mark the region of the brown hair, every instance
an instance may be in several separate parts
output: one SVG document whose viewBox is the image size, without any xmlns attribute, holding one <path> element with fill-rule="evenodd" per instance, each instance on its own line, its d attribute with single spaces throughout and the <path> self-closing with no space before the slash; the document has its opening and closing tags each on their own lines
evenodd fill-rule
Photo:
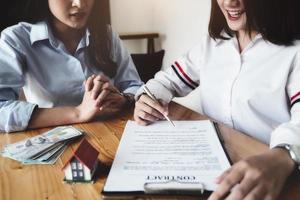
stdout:
<svg viewBox="0 0 300 200">
<path fill-rule="evenodd" d="M 100 67 L 103 72 L 110 77 L 114 77 L 116 73 L 117 69 L 117 64 L 113 61 L 111 57 L 112 53 L 112 40 L 111 35 L 112 37 L 111 29 L 108 23 L 107 18 L 109 16 L 103 16 L 104 12 L 99 11 L 99 8 L 101 8 L 101 0 L 95 0 L 93 8 L 91 14 L 89 18 L 88 27 L 90 31 L 90 44 L 88 47 L 88 55 L 89 59 L 95 66 Z"/>
<path fill-rule="evenodd" d="M 278 0 L 243 0 L 244 2 L 247 19 L 246 25 L 250 35 L 252 30 L 258 31 L 264 39 L 278 45 L 291 45 L 293 41 L 300 38 L 300 27 L 297 21 L 300 19 L 300 15 L 298 13 L 300 9 L 300 5 L 299 0 L 284 0 L 286 1 Z M 224 31 L 230 36 L 228 37 L 233 37 L 234 33 L 229 27 L 223 14 L 216 0 L 211 0 L 211 12 L 209 26 L 208 30 L 211 37 L 215 39 L 229 39 L 222 35 L 222 31 Z"/>
<path fill-rule="evenodd" d="M 111 29 L 109 25 L 108 15 L 107 17 L 108 12 L 103 12 L 101 9 L 104 1 L 99 0 L 95 0 L 89 19 L 88 24 L 88 28 L 90 32 L 89 45 L 87 48 L 87 58 L 90 62 L 94 66 L 101 69 L 105 75 L 110 77 L 114 77 L 116 73 L 117 69 L 117 65 L 112 59 L 112 46 Z M 49 8 L 48 0 L 28 0 L 25 11 L 24 16 L 24 21 L 34 23 L 45 20 L 47 21 L 51 20 L 52 15 Z"/>
</svg>

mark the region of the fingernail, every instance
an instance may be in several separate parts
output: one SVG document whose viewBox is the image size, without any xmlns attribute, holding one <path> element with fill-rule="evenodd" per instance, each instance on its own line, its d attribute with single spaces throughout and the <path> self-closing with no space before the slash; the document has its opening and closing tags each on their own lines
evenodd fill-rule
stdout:
<svg viewBox="0 0 300 200">
<path fill-rule="evenodd" d="M 214 179 L 214 182 L 218 184 L 220 182 L 221 178 L 219 177 L 218 177 Z"/>
</svg>

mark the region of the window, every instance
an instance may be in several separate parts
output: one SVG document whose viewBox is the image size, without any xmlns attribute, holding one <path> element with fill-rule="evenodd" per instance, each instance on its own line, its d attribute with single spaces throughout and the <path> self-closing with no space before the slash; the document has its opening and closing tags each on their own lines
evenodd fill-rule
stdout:
<svg viewBox="0 0 300 200">
<path fill-rule="evenodd" d="M 77 177 L 77 171 L 73 171 L 73 177 Z"/>
<path fill-rule="evenodd" d="M 73 181 L 83 181 L 84 179 L 84 175 L 83 164 L 78 160 L 74 157 L 71 161 L 71 167 L 73 179 Z"/>
<path fill-rule="evenodd" d="M 71 165 L 72 167 L 72 169 L 77 169 L 76 162 L 72 161 Z"/>
<path fill-rule="evenodd" d="M 83 169 L 83 167 L 81 163 L 78 163 L 77 168 L 81 170 Z"/>
</svg>

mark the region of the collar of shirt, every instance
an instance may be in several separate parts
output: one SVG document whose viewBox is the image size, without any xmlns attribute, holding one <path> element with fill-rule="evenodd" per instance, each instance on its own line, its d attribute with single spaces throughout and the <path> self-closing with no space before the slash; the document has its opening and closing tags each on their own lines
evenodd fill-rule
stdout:
<svg viewBox="0 0 300 200">
<path fill-rule="evenodd" d="M 251 45 L 248 46 L 253 46 L 253 44 L 255 44 L 258 40 L 262 39 L 262 35 L 260 33 L 256 35 L 251 42 Z M 229 40 L 235 40 L 237 39 L 235 35 L 233 36 L 235 37 L 232 37 L 229 35 L 224 31 L 221 32 L 221 36 L 222 36 L 226 38 L 229 38 Z M 216 38 L 218 39 L 213 40 L 215 41 L 215 45 L 217 46 L 223 42 L 227 40 Z"/>
<path fill-rule="evenodd" d="M 30 37 L 31 45 L 34 45 L 34 43 L 39 42 L 45 40 L 49 40 L 50 44 L 55 48 L 58 48 L 60 43 L 60 41 L 54 36 L 50 26 L 47 22 L 43 21 L 32 25 L 32 28 L 30 33 Z M 87 47 L 89 45 L 89 41 L 90 31 L 87 29 L 85 34 L 81 40 L 78 46 L 77 50 Z"/>
</svg>

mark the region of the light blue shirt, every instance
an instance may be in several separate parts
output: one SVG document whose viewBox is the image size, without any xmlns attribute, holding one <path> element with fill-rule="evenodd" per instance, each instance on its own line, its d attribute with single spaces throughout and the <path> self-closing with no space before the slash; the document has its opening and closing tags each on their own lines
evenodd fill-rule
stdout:
<svg viewBox="0 0 300 200">
<path fill-rule="evenodd" d="M 34 108 L 37 106 L 41 108 L 49 108 L 61 106 L 76 106 L 80 104 L 82 100 L 84 92 L 83 81 L 93 74 L 102 74 L 101 70 L 93 66 L 88 62 L 86 54 L 89 43 L 89 31 L 87 30 L 85 35 L 81 40 L 74 55 L 71 55 L 66 49 L 63 43 L 54 37 L 50 28 L 46 22 L 41 22 L 36 24 L 20 23 L 6 29 L 1 33 L 0 44 L 0 131 L 10 132 L 15 131 L 20 131 L 26 129 Z M 119 90 L 125 93 L 130 93 L 135 94 L 138 88 L 143 84 L 133 63 L 130 55 L 124 47 L 117 34 L 111 30 L 112 38 L 112 58 L 118 66 L 117 74 L 111 81 Z M 19 92 L 23 88 L 27 102 L 23 101 L 19 101 Z"/>
</svg>

